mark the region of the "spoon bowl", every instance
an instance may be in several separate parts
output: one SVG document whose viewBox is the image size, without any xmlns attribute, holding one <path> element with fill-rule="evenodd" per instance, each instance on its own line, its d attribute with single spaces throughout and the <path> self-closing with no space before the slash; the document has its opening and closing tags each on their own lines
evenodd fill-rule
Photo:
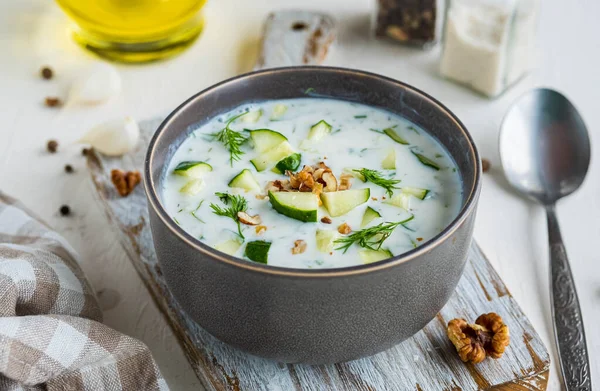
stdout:
<svg viewBox="0 0 600 391">
<path fill-rule="evenodd" d="M 544 204 L 552 203 L 578 189 L 586 175 L 590 160 L 590 143 L 587 130 L 582 118 L 571 102 L 560 93 L 549 89 L 536 89 L 522 96 L 509 110 L 504 119 L 499 141 L 502 163 L 507 180 L 519 191 Z"/>
<path fill-rule="evenodd" d="M 577 190 L 584 181 L 590 162 L 590 144 L 586 126 L 576 109 L 561 93 L 548 89 L 536 89 L 522 96 L 509 110 L 502 124 L 499 143 L 500 154 L 506 178 L 518 191 L 544 205 L 547 213 L 548 234 L 550 253 L 551 299 L 555 336 L 563 381 L 566 391 L 591 391 L 590 365 L 579 302 L 565 247 L 563 243 L 556 214 L 555 205 L 557 200 Z"/>
</svg>

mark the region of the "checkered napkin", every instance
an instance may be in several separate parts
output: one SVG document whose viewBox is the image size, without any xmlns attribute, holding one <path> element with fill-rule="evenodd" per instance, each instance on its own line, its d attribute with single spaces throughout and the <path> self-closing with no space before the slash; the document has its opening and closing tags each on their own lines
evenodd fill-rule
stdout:
<svg viewBox="0 0 600 391">
<path fill-rule="evenodd" d="M 169 390 L 147 347 L 139 341 L 119 333 L 102 324 L 102 314 L 94 294 L 77 263 L 77 255 L 64 239 L 0 191 L 0 390 L 46 390 L 50 391 L 77 390 Z"/>
</svg>

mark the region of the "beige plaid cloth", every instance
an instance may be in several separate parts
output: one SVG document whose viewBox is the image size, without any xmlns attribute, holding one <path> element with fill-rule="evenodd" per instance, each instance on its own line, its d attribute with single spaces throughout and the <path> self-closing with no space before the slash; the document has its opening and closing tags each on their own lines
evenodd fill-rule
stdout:
<svg viewBox="0 0 600 391">
<path fill-rule="evenodd" d="M 0 191 L 0 390 L 46 390 L 50 391 L 77 390 L 168 390 L 168 386 L 162 377 L 147 347 L 139 341 L 124 335 L 102 324 L 102 314 L 95 296 L 77 263 L 77 255 L 63 238 Z"/>
</svg>

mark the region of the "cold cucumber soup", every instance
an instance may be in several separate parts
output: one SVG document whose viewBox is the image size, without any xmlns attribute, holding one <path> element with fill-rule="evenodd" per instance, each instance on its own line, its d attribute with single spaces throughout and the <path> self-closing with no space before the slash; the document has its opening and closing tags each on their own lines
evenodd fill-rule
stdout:
<svg viewBox="0 0 600 391">
<path fill-rule="evenodd" d="M 462 199 L 460 176 L 454 162 L 442 146 L 423 129 L 395 114 L 369 106 L 332 99 L 300 98 L 246 104 L 201 124 L 177 149 L 166 169 L 162 192 L 163 204 L 173 220 L 192 236 L 222 252 L 253 262 L 292 268 L 337 268 L 377 262 L 403 253 L 421 245 L 442 231 L 458 214 Z"/>
</svg>

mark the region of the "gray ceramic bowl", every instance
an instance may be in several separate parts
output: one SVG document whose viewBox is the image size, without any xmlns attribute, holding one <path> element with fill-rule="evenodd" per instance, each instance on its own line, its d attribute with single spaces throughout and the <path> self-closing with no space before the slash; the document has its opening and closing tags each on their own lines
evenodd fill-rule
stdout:
<svg viewBox="0 0 600 391">
<path fill-rule="evenodd" d="M 378 75 L 354 70 L 324 67 L 290 67 L 253 72 L 224 81 L 197 94 L 178 107 L 159 127 L 150 143 L 145 166 L 145 185 L 148 198 L 151 228 L 160 265 L 170 289 L 180 304 L 195 321 L 218 339 L 253 354 L 289 363 L 333 363 L 371 355 L 389 348 L 411 336 L 425 326 L 446 303 L 461 277 L 471 239 L 480 185 L 480 160 L 472 139 L 462 123 L 446 108 L 428 95 L 403 83 Z M 464 196 L 461 211 L 454 221 L 436 237 L 410 252 L 373 264 L 336 269 L 291 269 L 258 264 L 221 253 L 190 236 L 171 219 L 161 204 L 159 191 L 169 159 L 191 130 L 190 126 L 206 121 L 245 102 L 275 99 L 306 97 L 310 87 L 312 96 L 336 98 L 382 108 L 400 114 L 427 130 L 445 146 L 457 163 L 462 179 Z"/>
</svg>

